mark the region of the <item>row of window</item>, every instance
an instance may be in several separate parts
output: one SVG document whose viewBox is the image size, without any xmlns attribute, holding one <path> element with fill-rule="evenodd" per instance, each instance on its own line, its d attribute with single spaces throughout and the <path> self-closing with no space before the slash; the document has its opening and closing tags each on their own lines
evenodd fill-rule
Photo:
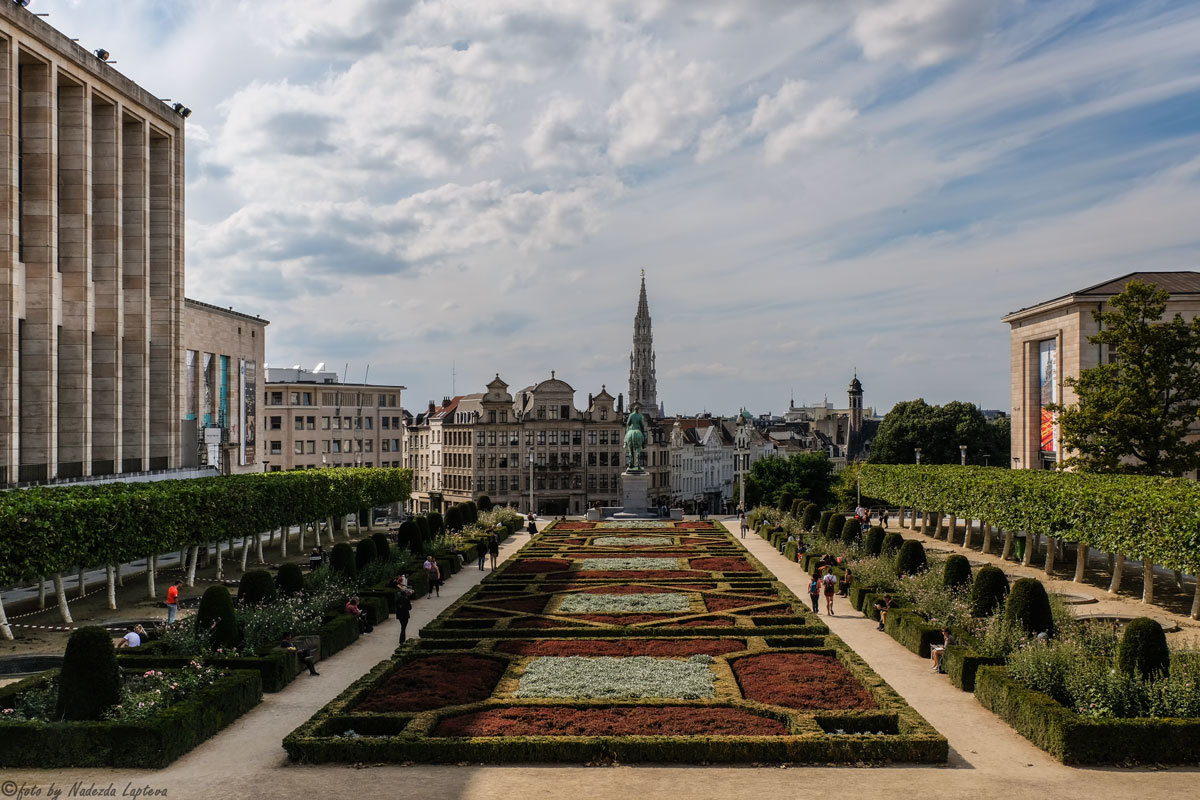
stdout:
<svg viewBox="0 0 1200 800">
<path fill-rule="evenodd" d="M 322 391 L 320 400 L 322 406 L 370 406 L 374 402 L 379 408 L 390 407 L 397 407 L 397 395 L 381 393 L 377 395 L 369 393 Z M 264 396 L 264 405 L 284 405 L 285 393 L 289 404 L 293 406 L 313 406 L 313 391 L 265 391 Z"/>
<path fill-rule="evenodd" d="M 359 416 L 354 417 L 322 416 L 320 420 L 320 430 L 362 430 L 374 430 L 374 418 Z M 293 419 L 293 430 L 317 430 L 317 417 L 296 415 Z M 278 415 L 264 417 L 264 430 L 281 430 L 283 417 Z M 399 417 L 381 417 L 381 429 L 387 429 L 391 428 L 400 429 Z"/>
<path fill-rule="evenodd" d="M 320 452 L 325 454 L 331 453 L 336 454 L 358 452 L 374 453 L 374 439 L 340 439 L 328 440 L 320 440 Z M 293 451 L 295 455 L 312 454 L 317 454 L 318 440 L 295 440 L 293 444 Z M 399 440 L 385 440 L 381 441 L 380 451 L 385 452 L 400 452 Z M 282 440 L 272 440 L 267 443 L 267 452 L 271 455 L 282 455 Z"/>
<path fill-rule="evenodd" d="M 503 476 L 477 476 L 476 481 L 476 491 L 501 492 L 507 491 L 514 492 L 521 491 L 521 480 L 518 475 L 509 477 Z M 534 480 L 537 490 L 581 490 L 584 482 L 579 474 L 572 476 L 561 476 L 538 477 Z M 608 491 L 610 483 L 609 476 L 604 474 L 598 475 L 591 474 L 587 479 L 588 491 Z M 613 477 L 612 484 L 613 490 L 618 487 L 617 479 Z M 525 478 L 524 483 L 526 492 L 530 482 Z"/>
</svg>

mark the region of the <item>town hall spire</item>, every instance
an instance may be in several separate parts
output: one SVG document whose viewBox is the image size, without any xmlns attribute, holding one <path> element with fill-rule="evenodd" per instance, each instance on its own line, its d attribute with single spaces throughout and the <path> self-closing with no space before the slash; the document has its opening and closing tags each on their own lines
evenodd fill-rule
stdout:
<svg viewBox="0 0 1200 800">
<path fill-rule="evenodd" d="M 657 416 L 658 409 L 655 362 L 652 331 L 645 284 L 645 269 L 641 274 L 641 284 L 637 310 L 634 321 L 633 348 L 630 357 L 629 401 L 631 409 L 634 403 L 639 404 L 642 413 L 651 417 Z"/>
</svg>

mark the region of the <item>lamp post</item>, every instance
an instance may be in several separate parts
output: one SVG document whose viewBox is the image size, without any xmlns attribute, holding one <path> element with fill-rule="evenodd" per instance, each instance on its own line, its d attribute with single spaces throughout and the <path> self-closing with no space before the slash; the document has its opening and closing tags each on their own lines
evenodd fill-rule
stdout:
<svg viewBox="0 0 1200 800">
<path fill-rule="evenodd" d="M 921 455 L 922 451 L 921 448 L 914 448 L 915 452 L 916 464 L 919 465 L 921 461 Z"/>
<path fill-rule="evenodd" d="M 268 472 L 268 468 L 269 462 L 268 460 L 264 460 L 262 461 L 263 467 L 263 471 L 264 473 Z"/>
<path fill-rule="evenodd" d="M 529 513 L 530 515 L 534 514 L 534 450 L 531 448 L 528 455 L 529 465 Z"/>
<path fill-rule="evenodd" d="M 984 463 L 985 461 L 984 466 L 988 468 L 990 460 L 990 455 L 988 454 L 984 454 L 983 457 Z"/>
<path fill-rule="evenodd" d="M 960 454 L 960 466 L 966 466 L 967 449 L 967 445 L 963 444 L 959 444 Z"/>
</svg>

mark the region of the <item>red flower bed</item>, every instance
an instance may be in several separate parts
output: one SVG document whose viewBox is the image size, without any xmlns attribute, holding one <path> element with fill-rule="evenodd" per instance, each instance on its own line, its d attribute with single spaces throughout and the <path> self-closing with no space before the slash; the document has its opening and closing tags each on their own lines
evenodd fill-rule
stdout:
<svg viewBox="0 0 1200 800">
<path fill-rule="evenodd" d="M 539 614 L 543 611 L 549 599 L 547 595 L 530 596 L 500 600 L 493 600 L 482 598 L 476 598 L 475 602 L 481 605 L 517 612 Z"/>
<path fill-rule="evenodd" d="M 597 579 L 636 579 L 640 580 L 661 579 L 673 579 L 693 577 L 709 577 L 708 573 L 691 570 L 631 570 L 627 571 L 615 570 L 598 570 L 596 571 L 577 571 L 576 576 Z"/>
<path fill-rule="evenodd" d="M 731 619 L 723 617 L 710 617 L 679 622 L 669 623 L 653 627 L 674 629 L 707 627 L 732 627 L 734 623 Z"/>
<path fill-rule="evenodd" d="M 560 521 L 555 524 L 554 530 L 567 530 L 571 531 L 584 530 L 591 530 L 596 527 L 596 523 L 583 521 Z"/>
<path fill-rule="evenodd" d="M 611 625 L 620 626 L 660 620 L 671 619 L 676 615 L 668 614 L 572 614 L 573 618 Z"/>
<path fill-rule="evenodd" d="M 693 559 L 689 565 L 694 569 L 725 572 L 740 571 L 751 572 L 755 571 L 749 562 L 742 558 L 734 557 L 710 557 Z"/>
<path fill-rule="evenodd" d="M 506 571 L 512 574 L 537 574 L 563 571 L 569 568 L 571 562 L 567 559 L 521 559 L 512 564 Z"/>
<path fill-rule="evenodd" d="M 787 729 L 783 722 L 737 709 L 718 707 L 623 707 L 578 709 L 565 706 L 537 706 L 490 709 L 445 719 L 436 726 L 433 735 L 445 737 L 514 736 L 618 736 L 641 735 L 748 735 L 769 736 L 786 735 Z"/>
<path fill-rule="evenodd" d="M 621 593 L 622 589 L 630 584 L 622 583 L 605 584 L 547 581 L 538 587 L 546 592 L 557 593 L 572 591 L 586 590 L 590 593 Z M 642 586 L 638 591 L 655 592 L 671 592 L 711 590 L 717 588 L 715 583 L 678 583 L 676 584 L 658 584 L 647 586 Z"/>
<path fill-rule="evenodd" d="M 773 705 L 805 710 L 820 709 L 851 710 L 877 708 L 876 703 L 858 680 L 835 657 L 814 653 L 767 653 L 738 659 L 733 662 L 733 671 L 746 698 Z"/>
<path fill-rule="evenodd" d="M 714 530 L 714 526 L 712 523 L 704 521 L 692 520 L 694 521 L 680 521 L 675 523 L 674 526 L 677 529 L 704 530 Z"/>
<path fill-rule="evenodd" d="M 405 665 L 374 690 L 352 710 L 363 712 L 387 712 L 420 711 L 484 700 L 492 694 L 507 665 L 500 660 L 465 654 L 442 654 L 419 658 Z"/>
<path fill-rule="evenodd" d="M 565 627 L 579 627 L 574 623 L 548 617 L 524 617 L 516 619 L 510 622 L 508 627 L 511 629 L 545 629 Z"/>
<path fill-rule="evenodd" d="M 619 657 L 642 656 L 664 657 L 700 655 L 704 654 L 713 656 L 742 651 L 747 647 L 745 641 L 734 639 L 666 639 L 568 640 L 505 640 L 496 645 L 496 651 L 523 656 L 548 656 Z"/>
<path fill-rule="evenodd" d="M 703 597 L 706 606 L 709 611 L 725 611 L 733 609 L 743 608 L 761 603 L 763 601 L 747 598 L 716 595 Z"/>
</svg>

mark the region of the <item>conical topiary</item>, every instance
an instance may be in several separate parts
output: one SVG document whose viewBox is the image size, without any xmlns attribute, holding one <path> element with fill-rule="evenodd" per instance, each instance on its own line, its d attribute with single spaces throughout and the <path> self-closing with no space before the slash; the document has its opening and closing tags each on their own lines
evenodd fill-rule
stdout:
<svg viewBox="0 0 1200 800">
<path fill-rule="evenodd" d="M 829 522 L 833 517 L 834 515 L 832 511 L 826 510 L 821 513 L 818 523 L 817 532 L 823 535 L 827 535 Z"/>
<path fill-rule="evenodd" d="M 208 587 L 202 596 L 196 617 L 197 632 L 208 634 L 210 646 L 214 649 L 237 646 L 239 637 L 232 596 L 224 586 L 217 585 Z"/>
<path fill-rule="evenodd" d="M 925 550 L 921 542 L 914 540 L 906 540 L 900 549 L 897 558 L 897 573 L 901 575 L 914 575 L 925 571 L 927 567 L 927 560 Z"/>
<path fill-rule="evenodd" d="M 777 508 L 780 512 L 789 513 L 794 499 L 791 493 L 786 491 L 780 494 Z"/>
<path fill-rule="evenodd" d="M 56 718 L 68 720 L 100 720 L 106 710 L 120 702 L 120 671 L 110 634 L 103 628 L 92 625 L 74 630 L 68 641 L 59 678 Z"/>
<path fill-rule="evenodd" d="M 417 555 L 422 553 L 421 538 L 420 530 L 414 519 L 410 518 L 401 523 L 398 534 L 398 542 L 400 547 L 408 550 L 411 555 Z"/>
<path fill-rule="evenodd" d="M 427 516 L 427 520 L 429 524 L 431 538 L 435 538 L 445 532 L 445 523 L 442 514 L 438 512 L 430 512 Z"/>
<path fill-rule="evenodd" d="M 279 593 L 286 596 L 295 596 L 305 589 L 303 575 L 300 566 L 294 563 L 286 563 L 281 565 L 276 576 L 276 586 Z"/>
<path fill-rule="evenodd" d="M 904 542 L 903 535 L 897 532 L 887 532 L 883 539 L 881 549 L 881 555 L 889 555 L 898 552 L 901 548 Z"/>
<path fill-rule="evenodd" d="M 948 589 L 955 589 L 967 586 L 971 583 L 971 568 L 968 559 L 960 554 L 953 554 L 947 558 L 943 570 L 943 586 Z"/>
<path fill-rule="evenodd" d="M 274 581 L 269 572 L 265 570 L 258 569 L 245 572 L 239 582 L 237 600 L 239 605 L 249 606 L 260 605 L 274 599 L 276 589 Z"/>
<path fill-rule="evenodd" d="M 1005 610 L 1005 616 L 1008 621 L 1020 626 L 1029 635 L 1044 632 L 1053 633 L 1054 625 L 1049 599 L 1045 589 L 1041 582 L 1033 578 L 1020 578 L 1012 585 Z"/>
<path fill-rule="evenodd" d="M 340 542 L 335 544 L 330 553 L 330 568 L 336 573 L 346 577 L 352 577 L 357 574 L 355 552 L 347 542 Z"/>
<path fill-rule="evenodd" d="M 861 534 L 861 525 L 858 520 L 853 517 L 848 517 L 843 521 L 840 533 L 840 537 L 843 543 L 848 546 L 853 546 L 857 541 Z"/>
<path fill-rule="evenodd" d="M 432 539 L 431 526 L 427 515 L 423 514 L 415 517 L 415 522 L 420 532 L 421 544 L 415 552 L 421 552 L 425 550 L 423 543 Z"/>
<path fill-rule="evenodd" d="M 466 524 L 473 524 L 478 522 L 478 518 L 479 510 L 477 504 L 473 501 L 469 501 L 464 504 L 465 510 L 464 520 Z"/>
<path fill-rule="evenodd" d="M 446 512 L 444 519 L 444 523 L 448 531 L 457 531 L 461 530 L 464 524 L 463 517 L 462 505 L 456 504 L 449 507 Z"/>
<path fill-rule="evenodd" d="M 821 512 L 818 506 L 814 503 L 809 503 L 804 509 L 802 517 L 802 526 L 804 530 L 811 531 L 814 525 L 819 520 Z"/>
<path fill-rule="evenodd" d="M 1126 625 L 1118 650 L 1118 667 L 1122 672 L 1131 676 L 1149 680 L 1164 676 L 1168 673 L 1170 664 L 1170 653 L 1162 626 L 1152 618 L 1140 617 L 1132 620 Z"/>
<path fill-rule="evenodd" d="M 879 556 L 882 551 L 884 539 L 886 534 L 883 528 L 879 526 L 873 526 L 868 531 L 864 541 L 864 549 L 869 556 Z"/>
<path fill-rule="evenodd" d="M 972 616 L 979 617 L 989 616 L 1004 605 L 1009 589 L 1007 576 L 1000 568 L 993 565 L 985 565 L 978 570 L 973 581 L 969 599 L 969 605 Z"/>
<path fill-rule="evenodd" d="M 377 552 L 374 542 L 369 538 L 364 538 L 357 542 L 355 553 L 355 562 L 356 572 L 361 571 L 365 569 L 377 560 Z"/>
<path fill-rule="evenodd" d="M 794 499 L 791 505 L 790 512 L 793 517 L 798 520 L 801 519 L 802 510 L 805 503 L 805 501 L 801 499 Z"/>
<path fill-rule="evenodd" d="M 375 546 L 377 560 L 384 562 L 388 562 L 391 558 L 390 545 L 387 535 L 380 533 L 375 533 L 370 537 Z"/>
<path fill-rule="evenodd" d="M 493 510 L 494 505 L 492 499 L 487 495 L 480 495 L 475 501 L 479 511 L 486 512 Z"/>
</svg>

